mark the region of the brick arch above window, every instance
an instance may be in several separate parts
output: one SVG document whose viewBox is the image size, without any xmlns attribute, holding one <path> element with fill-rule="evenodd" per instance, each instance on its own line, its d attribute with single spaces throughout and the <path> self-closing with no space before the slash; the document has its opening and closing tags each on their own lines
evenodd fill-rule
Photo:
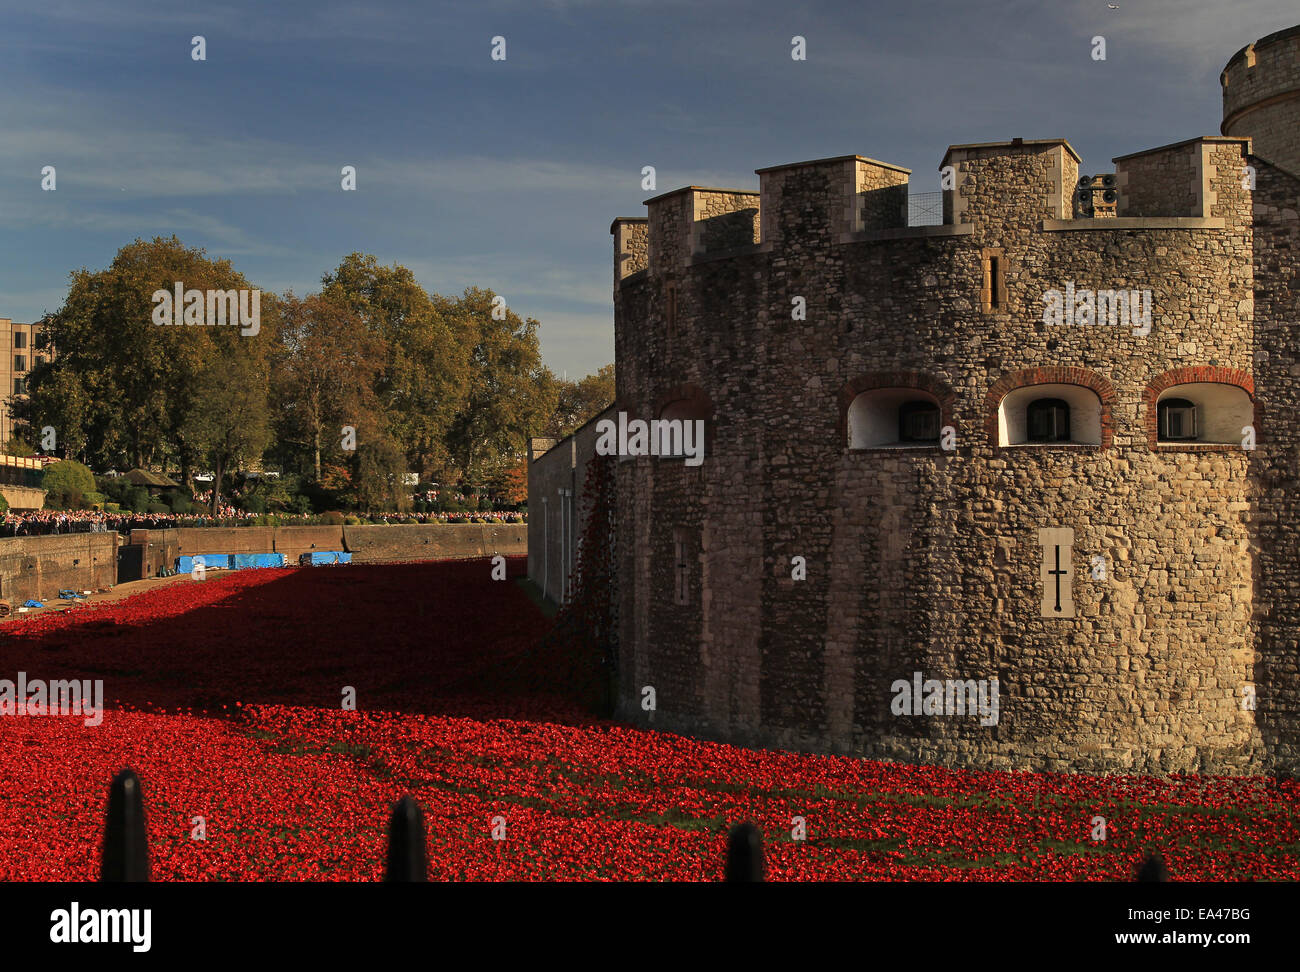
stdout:
<svg viewBox="0 0 1300 972">
<path fill-rule="evenodd" d="M 865 373 L 847 382 L 840 391 L 838 413 L 838 429 L 839 441 L 844 445 L 848 445 L 848 413 L 853 402 L 861 393 L 881 389 L 913 389 L 924 392 L 934 397 L 939 402 L 941 427 L 952 423 L 952 414 L 955 401 L 955 393 L 947 384 L 925 373 L 899 370 Z"/>
<path fill-rule="evenodd" d="M 1176 386 L 1194 384 L 1223 384 L 1239 388 L 1250 397 L 1253 413 L 1253 424 L 1258 438 L 1262 425 L 1263 414 L 1261 404 L 1256 397 L 1253 376 L 1248 372 L 1238 369 L 1213 366 L 1189 366 L 1170 370 L 1154 377 L 1143 392 L 1143 425 L 1150 448 L 1161 451 L 1236 451 L 1237 446 L 1221 443 L 1171 442 L 1160 443 L 1158 437 L 1158 401 L 1163 392 Z"/>
<path fill-rule="evenodd" d="M 1113 441 L 1112 411 L 1117 397 L 1114 387 L 1109 380 L 1089 369 L 1069 366 L 1024 369 L 1005 374 L 994 383 L 986 396 L 983 414 L 988 443 L 992 448 L 999 448 L 999 408 L 1004 398 L 1013 391 L 1030 386 L 1055 384 L 1080 386 L 1091 390 L 1101 402 L 1101 444 L 1092 448 L 1108 449 Z"/>
</svg>

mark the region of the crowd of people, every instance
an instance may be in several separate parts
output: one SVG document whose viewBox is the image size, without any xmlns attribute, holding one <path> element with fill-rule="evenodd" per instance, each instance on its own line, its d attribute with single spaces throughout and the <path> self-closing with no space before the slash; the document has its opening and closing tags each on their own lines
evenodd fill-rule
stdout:
<svg viewBox="0 0 1300 972">
<path fill-rule="evenodd" d="M 526 522 L 526 514 L 518 511 L 478 511 L 454 513 L 418 512 L 406 513 L 371 513 L 365 518 L 372 523 L 381 522 L 387 524 L 439 523 L 495 522 Z"/>
<path fill-rule="evenodd" d="M 63 511 L 46 510 L 26 512 L 6 511 L 0 524 L 0 537 L 103 532 L 129 533 L 132 529 L 162 529 L 182 527 L 223 527 L 255 525 L 263 521 L 258 514 L 238 511 L 231 507 L 221 507 L 218 516 L 159 513 L 107 513 L 99 510 Z M 510 523 L 526 522 L 526 514 L 519 512 L 497 512 L 481 511 L 465 513 L 377 513 L 350 517 L 367 523 L 404 524 L 495 522 Z M 330 521 L 319 514 L 274 514 L 275 525 L 319 525 Z"/>
</svg>

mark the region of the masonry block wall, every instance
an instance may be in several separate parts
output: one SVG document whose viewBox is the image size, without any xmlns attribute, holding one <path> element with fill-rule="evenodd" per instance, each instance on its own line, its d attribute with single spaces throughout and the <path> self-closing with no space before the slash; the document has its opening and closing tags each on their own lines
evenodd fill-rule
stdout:
<svg viewBox="0 0 1300 972">
<path fill-rule="evenodd" d="M 1079 157 L 1061 139 L 955 146 L 944 160 L 958 175 L 946 226 L 909 229 L 860 223 L 859 156 L 761 170 L 760 241 L 719 256 L 651 245 L 648 266 L 615 282 L 618 401 L 634 417 L 651 418 L 685 388 L 708 411 L 712 446 L 702 466 L 645 456 L 617 465 L 621 715 L 640 723 L 752 744 L 978 767 L 1226 773 L 1300 767 L 1296 657 L 1300 602 L 1295 468 L 1300 456 L 1300 361 L 1294 337 L 1297 179 L 1269 165 L 1254 193 L 1242 182 L 1251 142 L 1234 132 L 1129 157 L 1126 219 L 1069 219 Z M 1079 387 L 1095 397 L 1100 434 L 1093 444 L 1009 445 L 998 438 L 998 407 L 1010 392 L 1035 385 Z M 850 448 L 847 409 L 861 392 L 893 388 L 922 389 L 939 404 L 954 448 Z M 1238 394 L 1258 441 L 1154 442 L 1158 393 L 1185 382 Z M 892 685 L 919 670 L 928 679 L 999 679 L 1000 720 L 894 715 Z M 1044 322 L 1045 293 L 1067 289 L 1150 292 L 1150 328 Z M 1074 617 L 1043 617 L 1039 530 L 1071 528 Z M 656 711 L 639 705 L 643 686 L 656 687 Z M 807 320 L 791 319 L 792 297 L 805 297 Z M 671 278 L 675 325 L 663 319 Z M 807 563 L 807 579 L 793 579 L 794 557 Z"/>
<path fill-rule="evenodd" d="M 1256 158 L 1257 175 L 1254 213 L 1256 353 L 1256 386 L 1263 413 L 1262 426 L 1267 433 L 1253 457 L 1254 485 L 1250 515 L 1253 533 L 1259 538 L 1253 548 L 1257 579 L 1252 611 L 1256 626 L 1258 660 L 1255 674 L 1258 703 L 1257 717 L 1265 745 L 1276 764 L 1288 767 L 1300 766 L 1300 418 L 1300 347 L 1295 330 L 1300 318 L 1300 218 L 1296 176 Z"/>
<path fill-rule="evenodd" d="M 495 556 L 516 557 L 526 555 L 526 524 L 474 524 L 344 525 L 343 532 L 346 550 L 353 553 L 353 563 L 456 559 L 475 559 Z"/>
<path fill-rule="evenodd" d="M 559 441 L 535 439 L 528 470 L 529 520 L 527 529 L 528 576 L 551 602 L 562 603 L 568 591 L 579 548 L 589 517 L 592 499 L 585 491 L 589 464 L 594 456 L 599 421 L 617 417 L 616 405 L 589 421 L 572 435 Z"/>
<path fill-rule="evenodd" d="M 61 589 L 94 590 L 111 588 L 116 582 L 117 564 L 116 552 L 118 537 L 116 533 L 80 534 L 9 538 L 0 543 L 0 596 L 15 607 L 30 598 L 43 600 L 56 597 Z"/>
<path fill-rule="evenodd" d="M 188 528 L 131 531 L 130 544 L 144 546 L 142 574 L 146 577 L 159 576 L 164 568 L 173 569 L 179 556 L 184 556 L 284 552 L 290 565 L 296 565 L 300 554 L 311 551 L 341 550 L 353 553 L 353 563 L 480 558 L 501 554 L 508 557 L 523 556 L 528 548 L 525 524 L 396 524 L 332 526 L 214 528 Z"/>
</svg>

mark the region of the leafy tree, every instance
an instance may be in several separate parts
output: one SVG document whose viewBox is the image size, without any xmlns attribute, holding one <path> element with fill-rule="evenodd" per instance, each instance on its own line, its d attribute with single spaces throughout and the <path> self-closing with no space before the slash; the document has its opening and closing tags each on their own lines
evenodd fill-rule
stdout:
<svg viewBox="0 0 1300 972">
<path fill-rule="evenodd" d="M 282 448 L 287 445 L 310 454 L 310 468 L 317 483 L 322 479 L 321 458 L 323 448 L 340 449 L 342 426 L 356 427 L 361 416 L 372 414 L 379 409 L 375 388 L 385 367 L 385 345 L 380 336 L 366 326 L 359 313 L 340 298 L 315 295 L 300 300 L 288 293 L 283 302 L 281 321 L 281 346 L 273 363 L 273 393 L 276 404 L 278 438 Z"/>
<path fill-rule="evenodd" d="M 237 326 L 157 326 L 153 321 L 153 294 L 159 290 L 172 291 L 178 281 L 188 289 L 253 289 L 227 260 L 209 260 L 202 250 L 187 248 L 175 237 L 146 242 L 138 239 L 119 250 L 110 267 L 96 272 L 84 268 L 71 274 L 71 287 L 63 306 L 47 321 L 46 332 L 59 354 L 32 375 L 30 401 L 19 416 L 33 427 L 55 426 L 64 455 L 78 455 L 96 466 L 146 466 L 170 452 L 177 456 L 187 483 L 196 449 L 184 434 L 197 407 L 198 377 L 215 348 L 235 340 L 255 345 L 274 342 L 273 327 L 255 336 L 241 336 Z"/>
<path fill-rule="evenodd" d="M 45 469 L 42 483 L 47 492 L 58 492 L 74 488 L 83 494 L 97 491 L 94 475 L 88 467 L 74 460 L 65 460 L 51 463 Z"/>
<path fill-rule="evenodd" d="M 411 506 L 410 490 L 402 484 L 402 477 L 406 470 L 406 458 L 396 442 L 381 433 L 375 439 L 359 443 L 353 463 L 353 477 L 358 505 L 363 510 L 393 509 L 406 512 Z"/>
<path fill-rule="evenodd" d="M 28 383 L 29 399 L 12 401 L 11 408 L 16 418 L 30 428 L 38 422 L 43 426 L 47 425 L 56 429 L 56 447 L 54 452 L 65 457 L 87 458 L 87 445 L 92 432 L 91 423 L 96 411 L 90 402 L 95 383 L 90 376 L 84 376 L 73 370 L 74 365 L 65 365 L 56 370 L 44 369 L 41 375 L 32 375 Z M 99 464 L 103 464 L 102 452 Z"/>
<path fill-rule="evenodd" d="M 332 272 L 322 276 L 322 297 L 343 302 L 355 311 L 369 329 L 385 343 L 385 368 L 374 385 L 388 436 L 404 451 L 408 468 L 423 475 L 439 471 L 447 465 L 446 436 L 455 416 L 464 403 L 469 369 L 467 342 L 459 329 L 455 302 L 427 295 L 408 268 L 398 265 L 381 267 L 374 256 L 352 253 Z"/>
<path fill-rule="evenodd" d="M 502 495 L 506 502 L 512 504 L 521 504 L 526 502 L 528 497 L 528 459 L 525 457 L 509 467 L 503 479 Z"/>
<path fill-rule="evenodd" d="M 150 497 L 148 491 L 144 486 L 132 486 L 125 494 L 126 502 L 123 504 L 133 512 L 138 513 L 145 513 L 150 502 Z"/>
<path fill-rule="evenodd" d="M 24 457 L 29 456 L 36 452 L 35 448 L 23 438 L 14 433 L 5 444 L 3 448 L 4 454 L 14 456 Z"/>
<path fill-rule="evenodd" d="M 525 452 L 529 433 L 544 424 L 556 409 L 558 393 L 541 362 L 537 320 L 523 320 L 507 309 L 494 320 L 493 292 L 470 287 L 452 308 L 458 331 L 471 340 L 469 389 L 465 402 L 452 423 L 447 439 L 450 454 L 462 478 L 476 483 L 489 475 L 498 475 Z"/>
<path fill-rule="evenodd" d="M 546 435 L 561 438 L 569 435 L 610 406 L 615 401 L 615 369 L 612 363 L 576 382 L 561 380 L 557 381 L 557 406 L 545 430 Z"/>
<path fill-rule="evenodd" d="M 81 509 L 97 496 L 101 502 L 103 497 L 96 493 L 96 485 L 93 473 L 85 466 L 73 460 L 65 460 L 46 466 L 41 483 L 46 490 L 45 507 L 51 509 Z"/>
<path fill-rule="evenodd" d="M 219 503 L 218 498 L 226 473 L 244 462 L 260 458 L 269 441 L 267 402 L 268 362 L 262 346 L 242 341 L 216 348 L 195 379 L 191 390 L 196 406 L 189 411 L 180 430 L 189 448 L 211 463 L 214 475 L 210 509 L 215 516 Z"/>
</svg>

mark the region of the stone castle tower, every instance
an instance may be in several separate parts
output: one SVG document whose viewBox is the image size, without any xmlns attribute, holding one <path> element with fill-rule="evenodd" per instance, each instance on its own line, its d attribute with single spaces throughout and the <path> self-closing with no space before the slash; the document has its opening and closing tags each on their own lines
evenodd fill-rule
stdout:
<svg viewBox="0 0 1300 972">
<path fill-rule="evenodd" d="M 1078 156 L 1063 138 L 951 146 L 944 158 L 943 225 L 907 226 L 909 171 L 856 155 L 759 169 L 760 192 L 689 187 L 649 199 L 647 217 L 614 220 L 617 407 L 633 419 L 705 420 L 707 456 L 701 465 L 650 455 L 617 462 L 621 714 L 630 721 L 744 743 L 966 766 L 1081 770 L 1240 772 L 1300 767 L 1300 310 L 1295 276 L 1300 254 L 1300 27 L 1247 46 L 1224 69 L 1224 132 L 1115 158 L 1114 173 L 1080 174 Z M 974 713 L 977 686 L 998 703 Z M 654 686 L 655 710 L 642 708 L 644 686 Z"/>
</svg>

